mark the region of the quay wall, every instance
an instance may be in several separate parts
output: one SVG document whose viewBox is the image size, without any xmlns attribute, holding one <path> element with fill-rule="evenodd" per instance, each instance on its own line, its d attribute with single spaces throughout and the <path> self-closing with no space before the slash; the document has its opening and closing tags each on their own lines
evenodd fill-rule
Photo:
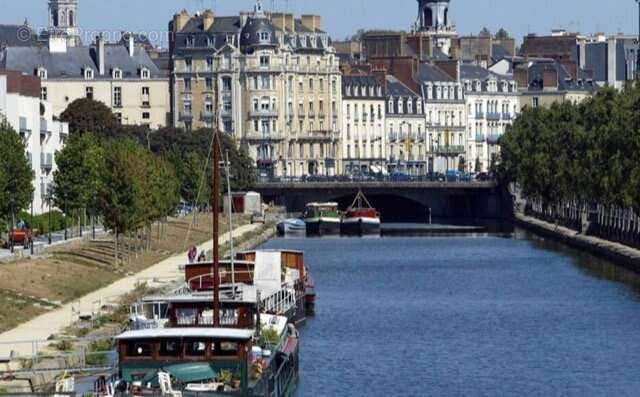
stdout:
<svg viewBox="0 0 640 397">
<path fill-rule="evenodd" d="M 566 227 L 557 225 L 532 217 L 523 214 L 515 213 L 514 220 L 518 226 L 542 236 L 565 244 L 571 247 L 579 249 L 612 262 L 623 267 L 635 272 L 640 273 L 640 250 L 618 243 L 592 236 L 584 235 Z"/>
</svg>

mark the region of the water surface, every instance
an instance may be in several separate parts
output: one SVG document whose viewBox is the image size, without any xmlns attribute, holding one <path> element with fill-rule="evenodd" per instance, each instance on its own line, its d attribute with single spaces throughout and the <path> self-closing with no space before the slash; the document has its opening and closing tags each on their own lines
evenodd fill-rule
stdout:
<svg viewBox="0 0 640 397">
<path fill-rule="evenodd" d="M 297 397 L 344 396 L 574 396 L 578 397 L 640 396 L 640 297 L 637 278 L 609 264 L 517 232 L 514 238 L 484 236 L 456 237 L 353 239 L 275 239 L 263 247 L 305 250 L 305 259 L 315 279 L 318 298 L 315 317 L 302 328 L 301 375 Z"/>
</svg>

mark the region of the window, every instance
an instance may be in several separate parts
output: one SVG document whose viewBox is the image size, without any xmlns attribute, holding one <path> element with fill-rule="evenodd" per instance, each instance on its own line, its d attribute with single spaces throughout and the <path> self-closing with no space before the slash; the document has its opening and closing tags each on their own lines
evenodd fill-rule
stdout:
<svg viewBox="0 0 640 397">
<path fill-rule="evenodd" d="M 222 80 L 222 87 L 224 91 L 231 91 L 232 87 L 232 83 L 231 78 L 227 77 L 224 77 Z"/>
<path fill-rule="evenodd" d="M 127 345 L 127 356 L 132 357 L 152 357 L 152 343 L 148 342 L 129 342 Z"/>
<path fill-rule="evenodd" d="M 113 101 L 114 107 L 122 107 L 122 91 L 121 87 L 114 87 L 113 96 Z"/>
<path fill-rule="evenodd" d="M 214 47 L 215 45 L 215 38 L 213 37 L 207 37 L 207 46 L 210 47 Z"/>
<path fill-rule="evenodd" d="M 213 69 L 214 60 L 213 57 L 209 56 L 206 59 L 207 67 L 209 70 Z"/>
<path fill-rule="evenodd" d="M 185 91 L 191 91 L 192 87 L 191 80 L 191 78 L 184 78 L 184 87 Z"/>
<path fill-rule="evenodd" d="M 37 76 L 41 79 L 47 79 L 47 70 L 44 68 L 38 68 L 37 72 Z"/>
<path fill-rule="evenodd" d="M 532 100 L 532 107 L 534 108 L 538 108 L 539 104 L 539 98 L 537 97 L 533 97 Z"/>
<path fill-rule="evenodd" d="M 42 87 L 41 90 L 41 100 L 46 101 L 47 101 L 48 94 L 47 91 L 47 87 Z"/>
<path fill-rule="evenodd" d="M 310 78 L 309 81 L 309 89 L 311 92 L 314 88 L 314 82 L 313 78 Z"/>
<path fill-rule="evenodd" d="M 260 65 L 261 67 L 265 67 L 269 66 L 270 62 L 270 57 L 265 55 L 261 55 L 260 58 Z"/>
<path fill-rule="evenodd" d="M 89 68 L 86 68 L 84 71 L 84 75 L 85 79 L 92 79 L 94 78 L 94 74 L 93 69 Z"/>
<path fill-rule="evenodd" d="M 185 42 L 187 46 L 192 47 L 195 45 L 195 37 L 193 36 L 188 36 Z"/>
<path fill-rule="evenodd" d="M 142 87 L 142 95 L 144 96 L 148 96 L 150 94 L 150 90 L 149 87 Z"/>
<path fill-rule="evenodd" d="M 206 355 L 207 347 L 207 342 L 203 341 L 197 341 L 193 340 L 185 342 L 185 355 L 192 357 L 202 357 Z"/>
<path fill-rule="evenodd" d="M 185 65 L 187 70 L 191 70 L 193 62 L 191 57 L 186 57 L 185 60 Z"/>
<path fill-rule="evenodd" d="M 208 77 L 206 78 L 205 79 L 205 84 L 206 90 L 213 90 L 213 82 L 212 78 Z"/>
<path fill-rule="evenodd" d="M 85 88 L 85 97 L 88 99 L 93 99 L 93 87 L 89 87 L 91 86 Z"/>
<path fill-rule="evenodd" d="M 122 71 L 116 68 L 112 71 L 114 80 L 115 79 L 121 79 L 122 77 Z"/>
<path fill-rule="evenodd" d="M 166 340 L 161 341 L 160 345 L 159 354 L 160 356 L 169 357 L 179 357 L 182 352 L 182 344 L 180 340 L 174 339 Z"/>
<path fill-rule="evenodd" d="M 121 124 L 122 124 L 122 114 L 119 112 L 117 112 L 114 114 L 116 118 L 118 123 Z"/>
<path fill-rule="evenodd" d="M 263 31 L 259 32 L 258 31 L 258 36 L 261 42 L 262 41 L 268 41 L 270 40 L 270 36 L 269 32 Z"/>
<path fill-rule="evenodd" d="M 142 115 L 142 119 L 147 120 L 151 119 L 150 118 L 150 113 L 148 112 L 143 112 Z"/>
</svg>

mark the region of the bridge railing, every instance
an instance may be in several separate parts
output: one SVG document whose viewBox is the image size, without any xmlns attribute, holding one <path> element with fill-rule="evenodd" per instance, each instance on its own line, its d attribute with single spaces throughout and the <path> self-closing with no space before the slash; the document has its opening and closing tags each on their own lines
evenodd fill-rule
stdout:
<svg viewBox="0 0 640 397">
<path fill-rule="evenodd" d="M 482 177 L 478 178 L 469 174 L 453 175 L 436 174 L 422 175 L 403 175 L 349 175 L 327 176 L 318 175 L 299 177 L 284 177 L 260 178 L 258 184 L 285 184 L 289 183 L 293 184 L 300 183 L 407 183 L 411 182 L 420 183 L 430 182 L 449 183 L 476 183 L 480 182 L 495 183 L 495 179 Z"/>
</svg>

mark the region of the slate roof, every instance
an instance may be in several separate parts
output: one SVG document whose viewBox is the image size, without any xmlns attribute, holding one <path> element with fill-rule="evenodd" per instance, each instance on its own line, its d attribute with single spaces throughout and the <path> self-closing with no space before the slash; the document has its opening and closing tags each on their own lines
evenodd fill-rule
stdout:
<svg viewBox="0 0 640 397">
<path fill-rule="evenodd" d="M 386 91 L 387 96 L 397 96 L 412 97 L 416 98 L 420 96 L 409 88 L 393 75 L 387 75 L 386 77 L 387 83 L 386 87 L 387 93 Z"/>
<path fill-rule="evenodd" d="M 454 79 L 446 73 L 436 66 L 429 64 L 424 63 L 419 65 L 418 73 L 417 74 L 417 78 L 421 83 L 428 82 L 454 82 Z"/>
<path fill-rule="evenodd" d="M 50 53 L 48 47 L 44 46 L 32 47 L 10 47 L 5 50 L 5 55 L 2 66 L 7 69 L 20 71 L 29 74 L 34 74 L 38 67 L 42 67 L 47 70 L 48 78 L 84 78 L 83 69 L 90 66 L 94 71 L 94 79 L 111 79 L 110 69 L 118 67 L 123 73 L 123 78 L 137 78 L 139 68 L 144 67 L 149 68 L 151 78 L 164 77 L 142 46 L 136 46 L 134 56 L 130 57 L 126 48 L 119 44 L 105 44 L 105 75 L 101 76 L 98 73 L 98 66 L 96 60 L 96 51 L 94 46 L 69 47 L 65 53 Z"/>
<path fill-rule="evenodd" d="M 558 75 L 558 91 L 585 91 L 590 92 L 595 91 L 598 87 L 596 83 L 590 78 L 584 70 L 579 70 L 579 80 L 573 79 L 568 70 L 561 64 L 557 62 L 534 62 L 529 68 L 528 74 L 529 78 L 529 85 L 528 89 L 531 91 L 543 91 L 543 78 L 545 70 L 553 69 L 557 71 Z"/>
<path fill-rule="evenodd" d="M 30 28 L 26 23 L 22 25 L 0 25 L 0 47 L 33 46 L 37 45 L 38 41 L 38 34 Z"/>
<path fill-rule="evenodd" d="M 495 62 L 496 61 L 509 56 L 511 55 L 507 49 L 504 46 L 496 44 L 492 44 L 492 58 Z"/>
<path fill-rule="evenodd" d="M 347 98 L 378 99 L 382 99 L 384 98 L 377 95 L 377 87 L 380 87 L 381 85 L 380 81 L 373 75 L 347 75 L 342 77 L 343 98 Z M 357 87 L 355 86 L 364 87 L 369 87 L 371 86 L 376 87 L 376 95 L 372 97 L 373 96 L 368 95 L 368 89 L 367 91 L 367 95 L 354 95 L 353 90 L 351 95 L 347 95 L 346 90 L 346 86 Z M 382 94 L 384 97 L 385 93 L 383 91 Z"/>
</svg>

